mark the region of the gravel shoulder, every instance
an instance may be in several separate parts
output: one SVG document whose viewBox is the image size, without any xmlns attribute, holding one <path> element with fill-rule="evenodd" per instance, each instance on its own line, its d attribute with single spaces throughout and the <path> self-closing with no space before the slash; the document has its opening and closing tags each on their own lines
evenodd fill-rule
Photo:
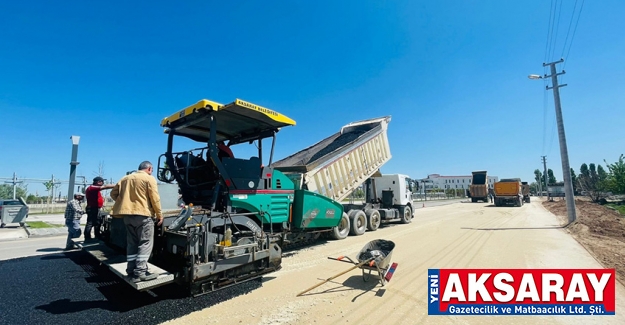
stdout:
<svg viewBox="0 0 625 325">
<path fill-rule="evenodd" d="M 330 241 L 284 254 L 283 269 L 264 278 L 262 287 L 236 298 L 167 322 L 165 324 L 420 324 L 516 324 L 539 323 L 562 324 L 625 324 L 625 289 L 617 283 L 617 316 L 501 316 L 491 317 L 469 316 L 427 316 L 427 268 L 601 268 L 601 264 L 562 227 L 557 217 L 545 209 L 540 202 L 533 202 L 522 207 L 501 207 L 480 203 L 461 203 L 416 210 L 413 222 L 407 225 L 391 225 L 358 237 L 350 237 L 342 241 Z M 299 292 L 349 268 L 349 264 L 330 260 L 327 258 L 347 255 L 353 258 L 364 245 L 374 239 L 386 239 L 396 242 L 393 258 L 399 265 L 391 282 L 384 287 L 374 282 L 363 282 L 360 270 L 354 270 L 323 285 L 300 297 L 295 297 Z"/>
</svg>

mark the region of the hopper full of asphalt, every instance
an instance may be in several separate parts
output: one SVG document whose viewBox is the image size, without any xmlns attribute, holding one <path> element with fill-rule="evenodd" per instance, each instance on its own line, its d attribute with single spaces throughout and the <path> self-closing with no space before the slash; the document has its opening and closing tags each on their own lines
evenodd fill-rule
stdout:
<svg viewBox="0 0 625 325">
<path fill-rule="evenodd" d="M 334 157 L 333 153 L 338 151 L 361 139 L 371 136 L 382 131 L 379 120 L 374 118 L 370 123 L 359 124 L 352 126 L 346 126 L 341 131 L 330 136 L 311 146 L 272 164 L 273 167 L 284 172 L 304 172 L 309 171 L 328 160 Z"/>
<path fill-rule="evenodd" d="M 44 324 L 48 325 L 61 324 L 158 324 L 245 294 L 261 286 L 260 280 L 249 281 L 208 294 L 194 298 L 186 296 L 184 288 L 174 284 L 154 289 L 151 293 L 136 291 L 106 268 L 99 265 L 93 257 L 81 251 L 0 261 L 0 324 Z"/>
</svg>

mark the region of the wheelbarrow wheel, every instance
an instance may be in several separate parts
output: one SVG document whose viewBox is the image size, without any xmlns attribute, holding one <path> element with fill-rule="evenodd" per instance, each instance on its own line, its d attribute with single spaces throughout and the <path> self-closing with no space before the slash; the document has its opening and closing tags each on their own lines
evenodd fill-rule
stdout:
<svg viewBox="0 0 625 325">
<path fill-rule="evenodd" d="M 367 270 L 363 268 L 362 271 L 363 280 L 364 282 L 368 282 L 370 280 L 371 274 L 371 270 Z"/>
</svg>

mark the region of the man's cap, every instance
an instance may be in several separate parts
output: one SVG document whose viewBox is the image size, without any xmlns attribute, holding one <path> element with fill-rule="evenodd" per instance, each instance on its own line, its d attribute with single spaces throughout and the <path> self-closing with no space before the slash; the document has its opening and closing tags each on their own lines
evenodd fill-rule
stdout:
<svg viewBox="0 0 625 325">
<path fill-rule="evenodd" d="M 81 196 L 81 197 L 85 197 L 85 194 L 81 192 L 76 192 L 78 193 L 74 193 L 74 197 Z"/>
<path fill-rule="evenodd" d="M 101 177 L 98 176 L 94 178 L 93 181 L 95 183 L 100 181 L 104 182 L 104 179 Z"/>
</svg>

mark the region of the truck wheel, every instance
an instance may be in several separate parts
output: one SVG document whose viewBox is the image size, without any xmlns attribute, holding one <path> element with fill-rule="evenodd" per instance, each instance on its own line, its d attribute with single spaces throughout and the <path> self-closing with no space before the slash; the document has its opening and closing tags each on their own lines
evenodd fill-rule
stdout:
<svg viewBox="0 0 625 325">
<path fill-rule="evenodd" d="M 330 233 L 330 238 L 333 239 L 337 240 L 341 240 L 347 237 L 349 233 L 350 229 L 350 221 L 348 215 L 345 213 L 343 213 L 341 219 L 340 223 L 335 227 L 333 227 L 331 232 Z"/>
<path fill-rule="evenodd" d="M 0 226 L 0 228 L 3 228 L 7 225 L 5 223 L 1 223 Z"/>
<path fill-rule="evenodd" d="M 350 231 L 350 235 L 358 236 L 364 234 L 366 230 L 367 226 L 367 220 L 364 211 L 360 210 L 354 212 L 350 221 L 351 227 Z"/>
<path fill-rule="evenodd" d="M 471 198 L 471 202 L 474 203 L 478 202 L 477 201 L 477 199 L 475 198 Z"/>
<path fill-rule="evenodd" d="M 377 210 L 371 209 L 367 211 L 367 230 L 372 231 L 374 231 L 378 229 L 381 223 L 381 219 L 380 212 Z"/>
<path fill-rule="evenodd" d="M 531 199 L 528 197 L 526 202 L 529 203 L 530 203 Z"/>
<path fill-rule="evenodd" d="M 410 223 L 412 219 L 412 210 L 409 206 L 405 206 L 400 210 L 401 216 L 401 223 L 404 224 Z"/>
</svg>

